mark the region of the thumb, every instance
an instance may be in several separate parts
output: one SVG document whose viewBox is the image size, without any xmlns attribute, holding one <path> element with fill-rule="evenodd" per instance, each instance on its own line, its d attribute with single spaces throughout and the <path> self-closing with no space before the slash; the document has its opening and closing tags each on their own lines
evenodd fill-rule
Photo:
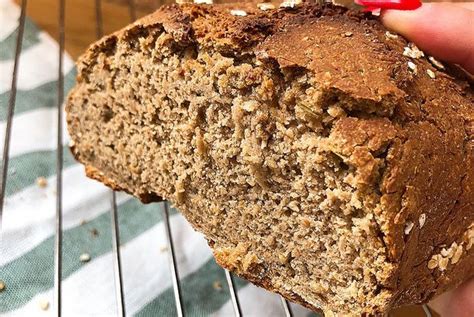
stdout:
<svg viewBox="0 0 474 317">
<path fill-rule="evenodd" d="M 382 20 L 386 27 L 402 35 L 414 43 L 423 50 L 437 58 L 461 65 L 465 69 L 472 74 L 474 74 L 474 11 L 470 10 L 468 5 L 462 6 L 445 3 L 425 3 L 419 9 L 412 11 L 384 10 L 382 13 Z"/>
</svg>

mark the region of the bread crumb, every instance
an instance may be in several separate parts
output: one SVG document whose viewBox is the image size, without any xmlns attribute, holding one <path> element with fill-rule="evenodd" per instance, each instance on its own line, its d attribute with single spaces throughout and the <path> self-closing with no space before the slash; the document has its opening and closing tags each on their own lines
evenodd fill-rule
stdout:
<svg viewBox="0 0 474 317">
<path fill-rule="evenodd" d="M 169 248 L 165 245 L 161 245 L 159 249 L 161 253 L 163 253 L 167 251 L 168 249 Z"/>
<path fill-rule="evenodd" d="M 398 37 L 399 36 L 388 31 L 386 31 L 385 36 L 389 39 L 397 39 Z"/>
<path fill-rule="evenodd" d="M 0 292 L 4 291 L 6 289 L 6 285 L 4 281 L 0 280 Z"/>
<path fill-rule="evenodd" d="M 264 11 L 269 10 L 275 9 L 275 6 L 273 4 L 269 3 L 261 3 L 257 4 L 257 6 L 259 9 Z"/>
<path fill-rule="evenodd" d="M 46 178 L 44 177 L 38 177 L 36 180 L 36 182 L 37 186 L 41 188 L 45 188 L 48 184 L 48 182 Z"/>
<path fill-rule="evenodd" d="M 48 310 L 50 305 L 49 301 L 45 299 L 41 299 L 39 302 L 39 307 L 44 311 Z"/>
<path fill-rule="evenodd" d="M 436 77 L 435 73 L 430 69 L 427 69 L 427 73 L 430 78 L 435 79 Z"/>
<path fill-rule="evenodd" d="M 247 14 L 244 10 L 232 9 L 234 10 L 230 10 L 231 15 L 238 16 L 247 16 Z"/>
<path fill-rule="evenodd" d="M 222 289 L 222 283 L 219 281 L 217 280 L 213 282 L 213 288 L 218 291 L 221 291 Z"/>
<path fill-rule="evenodd" d="M 82 219 L 79 224 L 81 225 L 79 226 L 82 226 L 86 224 L 87 222 L 87 220 L 83 219 Z"/>
<path fill-rule="evenodd" d="M 426 215 L 427 214 L 423 213 L 419 216 L 419 225 L 421 229 L 424 225 L 426 220 Z"/>
<path fill-rule="evenodd" d="M 429 56 L 428 59 L 431 63 L 432 65 L 441 70 L 444 70 L 445 68 L 443 64 L 439 61 L 433 57 L 431 56 Z"/>
<path fill-rule="evenodd" d="M 280 4 L 280 8 L 294 8 L 302 3 L 302 0 L 285 0 Z"/>
<path fill-rule="evenodd" d="M 87 253 L 83 253 L 82 255 L 81 253 L 79 260 L 84 263 L 86 263 L 90 261 L 91 260 L 91 256 Z"/>
<path fill-rule="evenodd" d="M 417 68 L 416 64 L 412 63 L 414 62 L 409 61 L 408 64 L 409 69 L 415 74 L 417 73 Z"/>
<path fill-rule="evenodd" d="M 405 235 L 408 235 L 411 231 L 414 226 L 414 223 L 410 221 L 406 223 L 404 231 Z"/>
</svg>

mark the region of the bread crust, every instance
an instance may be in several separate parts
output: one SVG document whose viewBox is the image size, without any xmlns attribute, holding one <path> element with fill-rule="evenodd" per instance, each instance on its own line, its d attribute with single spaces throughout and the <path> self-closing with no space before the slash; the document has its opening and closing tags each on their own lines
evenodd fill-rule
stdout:
<svg viewBox="0 0 474 317">
<path fill-rule="evenodd" d="M 230 51 L 256 55 L 263 60 L 270 60 L 282 68 L 301 68 L 311 71 L 322 85 L 328 98 L 337 93 L 358 108 L 351 110 L 364 115 L 338 121 L 330 136 L 333 141 L 327 147 L 359 170 L 358 188 L 375 184 L 381 195 L 381 202 L 374 209 L 381 239 L 384 243 L 389 261 L 394 264 L 395 270 L 386 277 L 391 306 L 426 302 L 435 295 L 455 286 L 474 274 L 474 249 L 466 250 L 456 263 L 443 268 L 430 268 L 430 260 L 453 243 L 466 245 L 468 228 L 474 221 L 474 130 L 473 91 L 468 82 L 453 73 L 448 64 L 446 72 L 436 72 L 436 79 L 426 75 L 428 70 L 436 71 L 426 58 L 412 59 L 403 55 L 404 48 L 410 45 L 401 36 L 389 38 L 380 22 L 370 15 L 346 10 L 340 7 L 304 4 L 296 8 L 265 11 L 246 5 L 238 7 L 246 11 L 247 16 L 239 17 L 231 15 L 227 7 L 184 4 L 167 6 L 125 28 L 93 44 L 79 61 L 79 83 L 83 71 L 88 68 L 100 52 L 106 52 L 117 40 L 140 29 L 159 25 L 180 44 L 196 43 L 200 47 L 212 46 L 224 53 Z M 215 254 L 218 263 L 260 286 L 277 292 L 312 309 L 318 309 L 294 293 L 284 293 L 256 274 L 237 270 L 224 256 Z M 114 189 L 136 194 L 133 189 L 121 187 L 93 166 L 86 165 L 87 175 Z M 154 193 L 144 193 L 138 197 L 144 202 L 159 201 L 163 199 Z M 383 164 L 382 173 L 375 173 L 375 164 Z M 80 153 L 72 149 L 77 159 L 81 161 Z M 415 71 L 409 67 L 408 63 L 415 63 Z"/>
</svg>

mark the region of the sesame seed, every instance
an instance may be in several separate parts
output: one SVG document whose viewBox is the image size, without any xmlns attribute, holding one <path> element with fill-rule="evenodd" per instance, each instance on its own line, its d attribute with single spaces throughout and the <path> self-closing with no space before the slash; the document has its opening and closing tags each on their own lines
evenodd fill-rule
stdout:
<svg viewBox="0 0 474 317">
<path fill-rule="evenodd" d="M 399 36 L 388 31 L 386 31 L 385 36 L 390 39 L 397 39 L 398 37 Z"/>
<path fill-rule="evenodd" d="M 462 245 L 460 245 L 456 248 L 456 252 L 455 250 L 453 257 L 451 259 L 451 263 L 454 264 L 458 262 L 462 254 L 463 250 L 463 249 Z"/>
<path fill-rule="evenodd" d="M 346 32 L 342 35 L 345 37 L 352 37 L 353 33 L 351 32 Z"/>
<path fill-rule="evenodd" d="M 409 61 L 408 64 L 409 69 L 415 74 L 417 73 L 417 68 L 416 64 L 412 63 L 414 62 Z"/>
<path fill-rule="evenodd" d="M 440 251 L 440 254 L 444 257 L 451 258 L 453 255 L 453 249 L 451 248 L 448 249 L 444 248 Z"/>
<path fill-rule="evenodd" d="M 245 11 L 241 10 L 231 10 L 230 13 L 235 16 L 247 16 L 247 13 Z"/>
<path fill-rule="evenodd" d="M 411 231 L 414 225 L 414 223 L 410 221 L 406 223 L 404 231 L 405 235 L 408 235 Z"/>
<path fill-rule="evenodd" d="M 263 11 L 275 9 L 275 6 L 273 4 L 269 3 L 259 3 L 258 5 L 257 3 L 257 7 L 261 10 Z"/>
<path fill-rule="evenodd" d="M 44 311 L 48 310 L 50 305 L 49 301 L 45 299 L 41 299 L 39 302 L 39 307 Z"/>
<path fill-rule="evenodd" d="M 0 280 L 0 292 L 4 291 L 6 289 L 6 285 L 4 281 Z"/>
<path fill-rule="evenodd" d="M 372 11 L 371 10 L 371 14 L 374 16 L 380 16 L 381 12 L 381 9 L 377 9 Z"/>
<path fill-rule="evenodd" d="M 211 0 L 194 0 L 194 3 L 197 4 L 213 4 L 213 1 Z"/>
<path fill-rule="evenodd" d="M 433 269 L 437 267 L 438 265 L 438 260 L 434 257 L 433 257 L 429 260 L 427 265 L 429 269 Z"/>
<path fill-rule="evenodd" d="M 415 59 L 423 57 L 425 55 L 423 51 L 421 51 L 414 43 L 410 43 L 407 45 L 409 46 L 404 48 L 404 52 L 403 55 L 410 57 Z"/>
<path fill-rule="evenodd" d="M 45 188 L 46 187 L 48 183 L 46 178 L 44 177 L 38 177 L 36 180 L 36 182 L 37 186 L 41 188 Z"/>
<path fill-rule="evenodd" d="M 447 270 L 446 269 L 449 262 L 449 259 L 447 258 L 441 257 L 438 262 L 438 266 L 440 270 L 441 271 Z"/>
<path fill-rule="evenodd" d="M 87 253 L 83 253 L 82 255 L 81 253 L 79 260 L 84 263 L 89 262 L 91 260 L 91 256 Z"/>
<path fill-rule="evenodd" d="M 429 61 L 433 64 L 432 65 L 441 70 L 444 70 L 445 68 L 443 64 L 439 61 L 433 57 L 431 56 L 428 57 Z"/>
<path fill-rule="evenodd" d="M 431 79 L 435 79 L 436 78 L 436 74 L 430 69 L 427 69 L 427 73 L 428 75 Z"/>
<path fill-rule="evenodd" d="M 419 218 L 419 225 L 421 229 L 424 225 L 426 220 L 426 214 L 424 213 L 422 213 Z"/>
<path fill-rule="evenodd" d="M 301 1 L 303 0 L 286 0 L 280 4 L 280 8 L 294 8 L 303 2 Z"/>
</svg>

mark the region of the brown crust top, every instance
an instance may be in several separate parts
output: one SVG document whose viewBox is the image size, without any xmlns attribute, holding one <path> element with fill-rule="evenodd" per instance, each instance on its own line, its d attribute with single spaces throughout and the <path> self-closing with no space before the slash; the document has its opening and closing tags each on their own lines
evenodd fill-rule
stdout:
<svg viewBox="0 0 474 317">
<path fill-rule="evenodd" d="M 375 17 L 337 7 L 305 4 L 298 7 L 266 11 L 245 7 L 248 16 L 231 16 L 228 7 L 184 4 L 167 6 L 93 45 L 80 62 L 79 69 L 86 66 L 98 52 L 106 50 L 107 43 L 127 34 L 152 25 L 161 25 L 176 41 L 185 45 L 192 43 L 223 52 L 239 52 L 243 56 L 254 53 L 258 58 L 277 63 L 282 70 L 289 67 L 310 70 L 327 93 L 328 99 L 335 90 L 357 108 L 350 109 L 354 117 L 338 121 L 331 135 L 342 144 L 332 144 L 334 152 L 340 154 L 361 171 L 361 178 L 378 184 L 382 202 L 375 210 L 382 238 L 387 248 L 389 258 L 397 267 L 391 283 L 394 294 L 393 305 L 423 301 L 474 274 L 474 254 L 472 250 L 444 272 L 428 269 L 427 264 L 431 256 L 460 239 L 470 224 L 474 222 L 474 95 L 468 83 L 448 73 L 436 71 L 426 58 L 408 58 L 401 53 L 408 44 L 402 37 L 392 38 L 385 35 L 386 31 Z M 382 175 L 373 174 L 373 163 L 384 161 Z M 403 233 L 408 222 L 415 224 L 411 235 Z M 112 184 L 93 171 L 88 171 L 93 177 Z M 245 276 L 267 288 L 272 287 L 250 276 Z M 426 223 L 422 226 L 418 224 L 421 215 L 426 215 Z M 427 70 L 434 71 L 436 79 L 427 75 Z M 219 260 L 225 266 L 225 260 Z"/>
</svg>

